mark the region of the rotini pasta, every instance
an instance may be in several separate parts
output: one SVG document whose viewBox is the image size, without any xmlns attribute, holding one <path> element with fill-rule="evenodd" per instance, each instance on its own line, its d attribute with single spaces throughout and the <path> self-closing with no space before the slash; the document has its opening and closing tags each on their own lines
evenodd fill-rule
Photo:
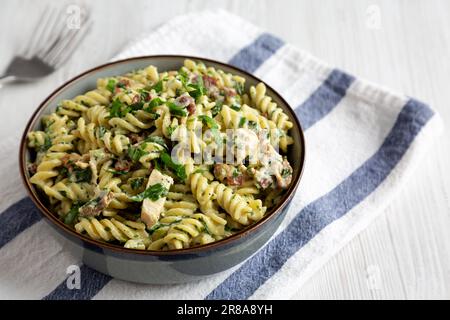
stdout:
<svg viewBox="0 0 450 320">
<path fill-rule="evenodd" d="M 179 70 L 159 72 L 154 65 L 119 76 L 98 79 L 97 87 L 70 100 L 62 100 L 53 113 L 42 118 L 42 129 L 28 133 L 28 146 L 33 152 L 33 161 L 29 163 L 30 181 L 42 191 L 55 214 L 79 233 L 96 240 L 139 250 L 174 250 L 207 244 L 228 237 L 263 218 L 269 208 L 275 205 L 283 192 L 290 184 L 293 170 L 286 157 L 279 153 L 277 147 L 284 153 L 293 142 L 289 134 L 292 123 L 284 112 L 267 94 L 265 85 L 261 83 L 246 90 L 245 78 L 187 59 Z"/>
</svg>

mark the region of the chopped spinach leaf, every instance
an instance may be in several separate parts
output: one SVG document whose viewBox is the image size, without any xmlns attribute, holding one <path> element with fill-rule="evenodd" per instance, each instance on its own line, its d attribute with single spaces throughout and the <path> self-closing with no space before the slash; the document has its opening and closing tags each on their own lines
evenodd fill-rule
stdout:
<svg viewBox="0 0 450 320">
<path fill-rule="evenodd" d="M 184 107 L 179 106 L 172 102 L 166 102 L 166 106 L 167 105 L 169 109 L 171 114 L 175 116 L 184 117 L 188 114 Z"/>
<path fill-rule="evenodd" d="M 165 101 L 160 98 L 161 97 L 157 97 L 153 99 L 152 99 L 146 108 L 144 108 L 144 111 L 151 112 L 153 111 L 155 107 L 162 105 Z"/>
<path fill-rule="evenodd" d="M 195 99 L 199 98 L 200 97 L 206 93 L 206 89 L 204 86 L 203 79 L 201 75 L 200 74 L 197 78 L 197 82 L 194 84 L 195 83 L 191 83 L 187 84 L 186 88 L 187 88 L 189 95 L 190 95 Z"/>
<path fill-rule="evenodd" d="M 145 151 L 146 144 L 144 143 L 135 147 L 129 147 L 127 153 L 129 158 L 134 162 L 140 161 L 139 160 L 140 158 L 148 153 L 149 152 Z"/>
<path fill-rule="evenodd" d="M 239 128 L 242 128 L 245 124 L 247 121 L 248 120 L 244 117 L 241 117 L 239 123 Z"/>
<path fill-rule="evenodd" d="M 241 110 L 239 105 L 235 104 L 234 103 L 231 107 L 230 105 L 230 108 L 236 111 L 240 111 Z"/>
<path fill-rule="evenodd" d="M 110 117 L 112 118 L 117 117 L 121 117 L 123 116 L 123 112 L 122 110 L 124 106 L 124 105 L 120 100 L 116 99 L 112 102 L 110 110 Z"/>
<path fill-rule="evenodd" d="M 155 90 L 156 93 L 159 93 L 163 91 L 163 80 L 159 80 L 155 85 L 150 88 L 154 90 Z"/>
<path fill-rule="evenodd" d="M 168 126 L 167 128 L 167 132 L 170 137 L 171 137 L 174 131 L 176 130 L 177 126 Z"/>
<path fill-rule="evenodd" d="M 288 168 L 284 168 L 281 172 L 281 176 L 284 178 L 289 177 L 292 173 L 292 171 Z"/>
<path fill-rule="evenodd" d="M 235 89 L 238 94 L 241 95 L 244 93 L 244 87 L 243 83 L 239 82 L 236 82 L 234 86 Z"/>
<path fill-rule="evenodd" d="M 135 190 L 139 188 L 143 185 L 144 179 L 143 177 L 140 177 L 136 178 L 132 179 L 131 178 L 130 183 L 132 190 Z"/>
<path fill-rule="evenodd" d="M 118 170 L 108 169 L 107 171 L 114 174 L 119 175 L 124 175 L 128 173 L 130 172 L 128 171 L 126 171 L 122 170 L 124 171 L 119 170 L 118 172 Z"/>
<path fill-rule="evenodd" d="M 185 181 L 187 177 L 186 173 L 185 168 L 182 164 L 177 164 L 174 162 L 169 154 L 165 152 L 163 152 L 160 157 L 163 163 L 164 163 L 166 167 L 172 170 L 178 179 L 184 182 Z"/>
<path fill-rule="evenodd" d="M 52 141 L 50 137 L 47 135 L 45 135 L 44 144 L 40 146 L 39 145 L 38 151 L 44 152 L 48 150 L 52 145 Z"/>
<path fill-rule="evenodd" d="M 153 201 L 155 201 L 162 197 L 166 196 L 168 192 L 168 189 L 163 186 L 162 184 L 158 183 L 151 186 L 141 193 L 135 196 L 130 197 L 131 200 L 137 202 L 141 202 L 145 199 L 148 198 Z"/>
<path fill-rule="evenodd" d="M 211 113 L 212 111 L 212 116 L 215 117 L 222 109 L 224 101 L 223 99 L 220 99 L 215 102 L 215 106 L 212 108 Z"/>
<path fill-rule="evenodd" d="M 75 167 L 72 172 L 69 178 L 70 181 L 73 182 L 79 183 L 80 182 L 90 182 L 92 177 L 92 172 L 90 168 L 89 167 L 84 169 L 77 167 Z"/>
<path fill-rule="evenodd" d="M 116 87 L 116 80 L 114 79 L 109 79 L 107 85 L 106 84 L 106 89 L 112 93 L 113 93 Z"/>
<path fill-rule="evenodd" d="M 65 216 L 64 219 L 64 223 L 68 225 L 73 225 L 73 224 L 75 220 L 78 216 L 79 212 L 79 208 L 80 208 L 82 204 L 80 203 L 74 203 L 69 211 Z"/>
<path fill-rule="evenodd" d="M 218 129 L 218 125 L 215 120 L 208 116 L 204 115 L 199 115 L 198 118 L 210 128 L 213 129 Z"/>
</svg>

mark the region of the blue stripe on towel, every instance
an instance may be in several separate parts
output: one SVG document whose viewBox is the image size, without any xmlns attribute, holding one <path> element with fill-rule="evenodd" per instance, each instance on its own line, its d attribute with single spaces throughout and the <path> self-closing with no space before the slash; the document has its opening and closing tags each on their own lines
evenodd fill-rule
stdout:
<svg viewBox="0 0 450 320">
<path fill-rule="evenodd" d="M 0 224 L 1 228 L 0 237 L 0 249 L 6 244 L 13 239 L 20 233 L 28 228 L 41 219 L 41 215 L 36 207 L 30 198 L 25 198 L 12 205 L 3 212 L 0 216 Z"/>
<path fill-rule="evenodd" d="M 242 69 L 248 72 L 253 72 L 257 69 L 280 48 L 284 45 L 284 42 L 280 39 L 268 33 L 264 33 L 257 38 L 257 39 L 234 55 L 228 63 L 232 65 Z"/>
<path fill-rule="evenodd" d="M 303 129 L 309 128 L 326 115 L 335 107 L 345 95 L 348 88 L 354 80 L 354 77 L 335 68 L 330 74 L 326 80 L 316 90 L 305 102 L 296 108 L 295 113 L 297 115 L 301 122 Z"/>
<path fill-rule="evenodd" d="M 67 286 L 66 281 L 64 281 L 54 290 L 49 294 L 42 299 L 45 300 L 90 300 L 113 278 L 109 276 L 92 269 L 84 265 L 80 266 L 80 289 L 69 289 Z"/>
<path fill-rule="evenodd" d="M 300 211 L 288 226 L 261 250 L 241 266 L 238 270 L 233 273 L 206 297 L 206 299 L 247 299 L 285 264 L 288 259 L 325 227 L 332 222 L 341 217 L 361 202 L 375 190 L 391 172 L 408 149 L 414 139 L 421 129 L 433 115 L 433 111 L 425 105 L 415 100 L 410 100 L 402 109 L 393 127 L 378 151 L 347 178 L 327 194 L 313 202 Z"/>
</svg>

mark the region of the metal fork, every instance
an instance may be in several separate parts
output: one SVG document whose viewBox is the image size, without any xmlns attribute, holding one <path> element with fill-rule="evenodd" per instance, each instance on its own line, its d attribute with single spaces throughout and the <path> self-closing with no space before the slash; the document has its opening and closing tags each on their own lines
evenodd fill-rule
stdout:
<svg viewBox="0 0 450 320">
<path fill-rule="evenodd" d="M 80 17 L 80 29 L 70 29 L 66 23 L 65 14 L 59 10 L 51 9 L 45 11 L 37 27 L 34 38 L 28 43 L 28 47 L 22 53 L 15 56 L 10 63 L 3 75 L 0 75 L 0 83 L 12 81 L 31 81 L 49 75 L 60 67 L 64 62 L 68 60 L 81 40 L 83 39 L 92 25 L 88 13 L 83 13 Z"/>
</svg>

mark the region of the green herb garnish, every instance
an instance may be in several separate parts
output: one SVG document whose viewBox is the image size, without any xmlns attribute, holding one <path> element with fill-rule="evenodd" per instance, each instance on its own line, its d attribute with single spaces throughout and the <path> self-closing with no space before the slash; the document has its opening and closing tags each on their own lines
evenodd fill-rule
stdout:
<svg viewBox="0 0 450 320">
<path fill-rule="evenodd" d="M 140 94 L 140 100 L 143 101 L 148 101 L 150 97 L 150 93 L 146 90 L 145 89 L 141 89 L 139 90 Z"/>
<path fill-rule="evenodd" d="M 111 103 L 110 116 L 111 118 L 118 117 L 124 117 L 130 110 L 131 112 L 131 107 L 127 106 L 118 99 L 116 99 Z"/>
<path fill-rule="evenodd" d="M 168 192 L 168 189 L 163 186 L 162 184 L 158 183 L 151 186 L 141 193 L 135 196 L 130 197 L 131 200 L 137 202 L 141 202 L 145 199 L 148 198 L 153 201 L 155 201 L 162 197 L 166 196 Z"/>
<path fill-rule="evenodd" d="M 238 94 L 241 95 L 244 93 L 244 85 L 242 83 L 238 82 L 236 82 L 234 86 L 235 89 Z"/>
<path fill-rule="evenodd" d="M 40 147 L 39 145 L 38 151 L 44 152 L 48 150 L 52 145 L 52 141 L 50 137 L 47 135 L 46 134 L 44 141 L 44 145 L 43 143 Z"/>
<path fill-rule="evenodd" d="M 242 128 L 245 124 L 247 121 L 248 120 L 244 117 L 241 117 L 239 123 L 239 128 Z"/>
<path fill-rule="evenodd" d="M 152 112 L 155 107 L 162 105 L 165 101 L 158 97 L 156 97 L 149 102 L 148 107 L 145 108 L 144 111 L 151 112 Z"/>
<path fill-rule="evenodd" d="M 206 124 L 211 130 L 211 132 L 217 145 L 218 146 L 222 145 L 223 140 L 222 139 L 220 134 L 219 127 L 215 120 L 208 116 L 204 115 L 201 115 L 197 117 L 202 120 L 202 122 Z"/>
<path fill-rule="evenodd" d="M 213 117 L 215 117 L 222 109 L 224 101 L 223 99 L 219 99 L 221 100 L 217 100 L 214 107 L 211 110 Z"/>
<path fill-rule="evenodd" d="M 108 169 L 107 171 L 114 174 L 119 175 L 124 175 L 130 172 L 128 171 L 119 171 L 111 169 Z"/>
<path fill-rule="evenodd" d="M 281 176 L 284 178 L 289 177 L 292 173 L 290 169 L 288 168 L 284 168 L 281 172 Z"/>
<path fill-rule="evenodd" d="M 159 80 L 155 85 L 150 88 L 152 89 L 157 93 L 159 93 L 163 91 L 163 80 Z"/>
<path fill-rule="evenodd" d="M 208 116 L 204 115 L 200 115 L 197 117 L 210 128 L 213 129 L 218 129 L 218 125 L 215 120 Z"/>
<path fill-rule="evenodd" d="M 90 168 L 80 169 L 82 168 L 75 167 L 72 172 L 69 178 L 70 181 L 73 182 L 79 183 L 80 182 L 90 182 L 92 177 L 92 172 Z"/>
<path fill-rule="evenodd" d="M 167 227 L 180 222 L 183 219 L 178 219 L 174 221 L 169 223 L 163 224 L 165 223 L 159 223 L 159 222 L 152 226 L 151 228 L 147 229 L 149 234 L 150 235 L 151 235 L 157 230 L 163 227 Z"/>
<path fill-rule="evenodd" d="M 160 157 L 163 163 L 164 163 L 166 167 L 172 170 L 178 179 L 184 182 L 185 181 L 187 177 L 186 173 L 185 168 L 182 164 L 177 164 L 174 162 L 169 154 L 165 152 L 163 152 Z"/>
<path fill-rule="evenodd" d="M 201 75 L 198 75 L 197 79 L 197 83 L 191 83 L 187 84 L 186 88 L 187 88 L 189 95 L 190 95 L 195 99 L 199 98 L 200 97 L 206 93 L 206 89 L 204 86 L 204 84 L 203 79 Z"/>
<path fill-rule="evenodd" d="M 185 117 L 188 114 L 184 107 L 179 106 L 176 104 L 172 102 L 166 102 L 166 106 L 167 105 L 169 109 L 171 114 L 175 116 Z"/>
<path fill-rule="evenodd" d="M 80 206 L 81 208 L 81 203 L 74 203 L 69 211 L 65 216 L 64 219 L 64 223 L 68 225 L 72 225 L 77 217 L 78 217 L 79 211 Z"/>
<path fill-rule="evenodd" d="M 146 144 L 144 143 L 135 147 L 129 147 L 127 153 L 129 158 L 134 162 L 140 161 L 139 160 L 140 158 L 148 153 L 149 152 L 145 151 Z"/>
<path fill-rule="evenodd" d="M 106 84 L 106 89 L 112 93 L 113 93 L 116 87 L 116 80 L 114 79 L 109 79 L 107 85 Z"/>
<path fill-rule="evenodd" d="M 171 125 L 167 127 L 167 132 L 170 137 L 171 137 L 173 133 L 176 129 L 177 128 L 176 124 L 175 126 L 171 126 Z"/>
<path fill-rule="evenodd" d="M 183 86 L 186 86 L 188 82 L 188 75 L 186 71 L 184 71 L 181 67 L 179 71 L 178 70 L 178 75 L 181 82 L 182 82 Z"/>
<path fill-rule="evenodd" d="M 240 106 L 236 104 L 232 104 L 234 105 L 230 106 L 230 108 L 236 111 L 240 111 Z"/>
<path fill-rule="evenodd" d="M 143 185 L 144 179 L 143 177 L 140 177 L 136 178 L 132 179 L 131 178 L 130 183 L 132 190 L 135 190 L 139 188 Z"/>
<path fill-rule="evenodd" d="M 248 121 L 248 127 L 251 129 L 257 129 L 258 125 L 257 122 L 253 121 L 249 120 L 251 121 Z"/>
</svg>

